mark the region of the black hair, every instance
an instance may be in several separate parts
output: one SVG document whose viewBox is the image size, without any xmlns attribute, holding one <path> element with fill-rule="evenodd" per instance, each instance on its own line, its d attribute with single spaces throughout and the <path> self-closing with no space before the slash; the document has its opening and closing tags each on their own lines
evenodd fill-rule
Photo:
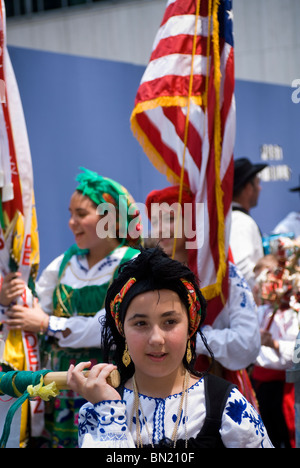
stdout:
<svg viewBox="0 0 300 468">
<path fill-rule="evenodd" d="M 239 196 L 242 192 L 247 184 L 249 184 L 249 183 L 253 185 L 254 183 L 255 177 L 256 179 L 257 174 L 253 175 L 252 175 L 245 180 L 242 185 L 235 189 L 233 187 L 233 196 L 234 198 Z"/>
<path fill-rule="evenodd" d="M 124 285 L 129 279 L 134 277 L 137 281 L 129 290 L 125 296 L 123 302 L 120 307 L 119 314 L 122 325 L 123 325 L 127 309 L 131 300 L 137 295 L 147 291 L 154 290 L 168 289 L 176 292 L 188 311 L 189 300 L 187 291 L 180 278 L 185 279 L 191 283 L 195 289 L 197 295 L 201 306 L 201 320 L 197 331 L 200 335 L 212 358 L 213 356 L 200 329 L 201 324 L 203 323 L 206 315 L 206 302 L 199 288 L 199 281 L 192 271 L 185 265 L 168 257 L 160 247 L 146 249 L 141 248 L 138 256 L 122 265 L 118 271 L 118 275 L 109 287 L 105 302 L 106 313 L 102 336 L 102 344 L 104 351 L 104 362 L 108 362 L 112 360 L 117 366 L 121 375 L 121 380 L 124 384 L 134 373 L 134 365 L 132 361 L 127 368 L 123 365 L 122 358 L 125 347 L 125 338 L 118 331 L 110 311 L 110 303 L 120 291 Z M 190 339 L 192 355 L 192 360 L 188 364 L 184 356 L 183 362 L 184 366 L 191 372 L 196 375 L 203 376 L 194 369 L 196 358 L 195 349 L 197 332 Z"/>
</svg>

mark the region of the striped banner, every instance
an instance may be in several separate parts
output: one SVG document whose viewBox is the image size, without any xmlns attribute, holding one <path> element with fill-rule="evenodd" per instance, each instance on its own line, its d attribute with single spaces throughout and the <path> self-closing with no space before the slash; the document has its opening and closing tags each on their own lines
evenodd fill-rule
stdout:
<svg viewBox="0 0 300 468">
<path fill-rule="evenodd" d="M 39 261 L 39 244 L 33 185 L 33 175 L 31 157 L 26 125 L 18 87 L 6 45 L 6 17 L 4 0 L 0 0 L 0 145 L 0 259 L 1 279 L 10 271 L 19 271 L 24 282 L 29 285 L 20 299 L 20 303 L 29 307 L 33 304 L 31 290 L 38 271 Z M 0 362 L 7 365 L 16 370 L 30 370 L 35 371 L 40 368 L 37 336 L 33 333 L 16 330 L 7 331 L 4 323 L 3 333 L 4 341 L 0 347 L 2 351 Z M 0 404 L 4 404 L 2 400 Z"/>
</svg>

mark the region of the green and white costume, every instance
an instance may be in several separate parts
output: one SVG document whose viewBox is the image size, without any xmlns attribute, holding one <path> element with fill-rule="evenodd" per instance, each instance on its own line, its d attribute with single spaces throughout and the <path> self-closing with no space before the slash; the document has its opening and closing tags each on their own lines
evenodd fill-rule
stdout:
<svg viewBox="0 0 300 468">
<path fill-rule="evenodd" d="M 101 328 L 100 321 L 105 312 L 104 303 L 107 290 L 121 264 L 137 255 L 138 250 L 125 246 L 115 249 L 112 253 L 89 269 L 86 255 L 74 246 L 64 254 L 52 261 L 42 274 L 36 286 L 36 290 L 43 310 L 50 315 L 48 337 L 53 337 L 59 348 L 69 348 L 73 349 L 88 348 L 98 348 L 97 354 L 101 357 Z M 55 370 L 61 370 L 59 363 L 50 363 Z M 64 338 L 62 331 L 70 330 L 70 334 Z"/>
<path fill-rule="evenodd" d="M 67 371 L 70 365 L 85 361 L 91 361 L 93 365 L 102 361 L 101 338 L 101 321 L 105 313 L 104 306 L 107 289 L 117 274 L 119 266 L 137 255 L 140 251 L 133 247 L 138 246 L 142 240 L 139 234 L 141 228 L 139 212 L 131 196 L 124 187 L 112 180 L 101 176 L 94 172 L 85 169 L 77 178 L 79 183 L 77 190 L 87 196 L 98 206 L 104 203 L 114 204 L 117 216 L 116 232 L 119 246 L 103 259 L 90 268 L 86 257 L 88 250 L 81 250 L 75 245 L 51 262 L 49 266 L 45 269 L 36 285 L 36 290 L 41 308 L 50 316 L 48 329 L 41 342 L 42 366 L 57 371 Z M 78 412 L 84 401 L 71 391 L 62 391 L 52 404 L 52 408 L 46 408 L 46 439 L 51 441 L 46 446 L 75 448 L 78 443 Z"/>
<path fill-rule="evenodd" d="M 55 259 L 43 272 L 37 284 L 37 291 L 43 310 L 50 314 L 49 328 L 41 349 L 44 367 L 57 371 L 64 371 L 68 369 L 71 363 L 75 364 L 84 361 L 90 361 L 94 364 L 102 361 L 101 338 L 101 320 L 105 314 L 104 303 L 106 292 L 120 265 L 138 254 L 138 250 L 124 246 L 116 249 L 108 256 L 89 269 L 86 256 L 78 252 L 70 256 L 70 250 L 63 255 Z M 77 445 L 78 431 L 77 425 L 79 408 L 82 406 L 83 400 L 71 391 L 62 391 L 52 404 L 50 409 L 46 407 L 46 417 L 47 439 L 51 438 L 50 447 L 73 447 Z M 68 328 L 71 332 L 65 339 L 62 332 Z"/>
</svg>

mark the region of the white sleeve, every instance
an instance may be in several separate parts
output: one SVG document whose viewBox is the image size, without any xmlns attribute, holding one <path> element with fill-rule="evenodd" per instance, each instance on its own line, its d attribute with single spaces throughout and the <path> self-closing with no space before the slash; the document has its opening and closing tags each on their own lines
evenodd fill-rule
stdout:
<svg viewBox="0 0 300 468">
<path fill-rule="evenodd" d="M 217 317 L 212 326 L 204 326 L 203 331 L 209 346 L 213 352 L 216 360 L 226 368 L 233 371 L 243 369 L 254 363 L 259 353 L 261 344 L 259 322 L 258 324 L 257 308 L 251 291 L 247 283 L 234 265 L 230 264 L 229 271 L 229 275 L 230 287 L 228 300 L 223 309 Z M 201 354 L 208 355 L 208 353 L 199 335 L 198 334 L 196 342 L 196 354 Z"/>
<path fill-rule="evenodd" d="M 270 347 L 266 346 L 262 346 L 258 358 L 257 356 L 256 364 L 261 367 L 277 370 L 285 370 L 292 367 L 296 340 L 296 337 L 293 341 L 283 340 L 278 340 L 279 348 L 279 352 Z"/>
<path fill-rule="evenodd" d="M 58 340 L 59 347 L 68 347 L 76 349 L 80 348 L 84 348 L 87 346 L 95 348 L 100 348 L 101 346 L 102 323 L 105 316 L 105 309 L 102 309 L 92 317 L 75 316 L 70 318 L 64 318 L 52 316 L 50 317 L 48 334 L 55 336 Z M 68 329 L 72 332 L 67 337 L 63 338 L 62 331 Z"/>
<path fill-rule="evenodd" d="M 53 292 L 58 282 L 58 274 L 60 265 L 63 258 L 63 254 L 52 261 L 46 268 L 42 273 L 39 279 L 36 284 L 36 292 L 39 299 L 39 303 L 41 307 L 47 314 L 52 315 L 53 313 Z"/>
<path fill-rule="evenodd" d="M 87 403 L 81 408 L 79 414 L 78 435 L 80 448 L 134 448 L 135 445 L 127 425 L 126 402 L 122 400 L 114 400 L 112 401 L 103 401 L 94 405 Z"/>
<path fill-rule="evenodd" d="M 278 352 L 272 348 L 266 346 L 262 346 L 258 357 L 257 358 L 256 363 L 258 366 L 276 370 L 285 370 L 292 367 L 293 363 L 293 359 L 295 347 L 296 337 L 293 341 L 283 340 L 278 341 L 279 346 L 279 350 Z"/>
<path fill-rule="evenodd" d="M 63 317 L 57 317 L 53 315 L 53 292 L 58 282 L 58 274 L 63 256 L 63 254 L 51 262 L 47 268 L 42 273 L 36 285 L 36 291 L 39 298 L 40 305 L 44 311 L 50 315 L 48 335 L 53 336 L 58 339 L 58 343 L 60 347 L 64 347 L 79 348 L 86 347 L 86 343 L 89 343 L 89 347 L 101 348 L 101 333 L 102 329 L 101 322 L 105 312 L 104 309 L 99 311 L 95 316 L 91 317 L 74 316 L 69 318 Z M 72 332 L 68 336 L 64 338 L 62 332 L 68 329 Z"/>
<path fill-rule="evenodd" d="M 230 245 L 234 261 L 240 271 L 251 288 L 253 288 L 255 280 L 255 276 L 253 270 L 258 260 L 264 256 L 261 234 L 256 223 L 250 216 L 245 214 L 235 213 L 236 216 L 238 216 L 234 223 L 232 222 L 230 238 Z"/>
<path fill-rule="evenodd" d="M 221 429 L 220 432 L 223 443 L 228 448 L 274 448 L 270 440 L 266 429 L 260 415 L 237 389 L 231 391 L 223 413 Z"/>
<path fill-rule="evenodd" d="M 269 331 L 274 339 L 279 343 L 279 351 L 267 346 L 262 346 L 256 361 L 256 364 L 262 367 L 279 370 L 285 370 L 289 368 L 293 365 L 293 359 L 296 340 L 299 332 L 298 317 L 297 312 L 292 309 L 288 309 L 284 311 L 278 310 L 273 318 Z M 272 306 L 262 306 L 258 307 L 261 327 L 264 331 L 272 316 L 273 312 Z"/>
<path fill-rule="evenodd" d="M 295 347 L 296 338 L 295 336 L 295 340 L 291 341 L 286 340 L 279 340 L 279 357 L 280 355 L 279 361 L 282 368 L 285 369 L 292 367 L 293 363 L 293 359 Z"/>
</svg>

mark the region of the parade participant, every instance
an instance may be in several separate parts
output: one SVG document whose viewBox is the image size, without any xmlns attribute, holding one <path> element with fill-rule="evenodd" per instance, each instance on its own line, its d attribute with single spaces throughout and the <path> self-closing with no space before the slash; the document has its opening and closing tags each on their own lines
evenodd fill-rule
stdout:
<svg viewBox="0 0 300 468">
<path fill-rule="evenodd" d="M 141 241 L 140 234 L 139 213 L 134 208 L 134 201 L 125 188 L 113 180 L 103 177 L 92 171 L 84 169 L 77 177 L 78 185 L 70 200 L 70 213 L 69 226 L 74 235 L 76 243 L 52 262 L 43 272 L 36 286 L 39 300 L 32 310 L 15 304 L 8 310 L 6 323 L 11 329 L 16 328 L 45 333 L 41 346 L 42 366 L 57 371 L 67 370 L 71 363 L 76 363 L 84 359 L 95 363 L 102 362 L 102 353 L 100 336 L 101 330 L 101 319 L 104 314 L 104 303 L 107 289 L 120 265 L 140 252 L 135 248 Z M 70 447 L 77 446 L 77 420 L 78 410 L 82 404 L 82 399 L 71 392 L 62 391 L 52 404 L 52 408 L 47 410 L 46 420 L 52 447 Z M 11 287 L 16 288 L 16 279 Z"/>
<path fill-rule="evenodd" d="M 253 270 L 257 262 L 264 254 L 261 234 L 258 226 L 253 218 L 249 214 L 251 209 L 257 206 L 261 188 L 258 173 L 264 169 L 267 165 L 261 163 L 253 164 L 246 158 L 239 158 L 234 161 L 234 180 L 232 204 L 232 216 L 230 236 L 230 245 L 234 261 L 251 288 L 254 286 L 254 275 Z"/>
<path fill-rule="evenodd" d="M 300 272 L 296 262 L 299 257 L 300 244 L 285 238 L 279 238 L 271 244 L 272 253 L 262 258 L 258 263 L 255 269 L 256 279 L 256 295 L 259 300 L 258 313 L 261 332 L 261 349 L 252 371 L 252 381 L 255 388 L 261 414 L 266 426 L 271 440 L 276 448 L 295 448 L 295 404 L 294 385 L 286 381 L 286 371 L 292 368 L 296 341 L 299 331 L 299 325 L 298 316 L 300 308 L 300 294 L 299 290 L 300 278 Z"/>
<path fill-rule="evenodd" d="M 89 401 L 80 409 L 79 438 L 81 447 L 118 448 L 187 448 L 216 447 L 272 447 L 262 420 L 255 410 L 233 385 L 218 377 L 195 371 L 195 340 L 205 316 L 206 303 L 199 289 L 198 282 L 191 270 L 180 262 L 171 259 L 159 248 L 142 250 L 139 256 L 121 267 L 118 275 L 108 290 L 106 301 L 106 323 L 103 333 L 103 340 L 108 355 L 109 350 L 114 350 L 114 361 L 121 374 L 121 388 L 117 390 L 107 384 L 106 379 L 115 366 L 111 364 L 95 365 L 86 378 L 82 371 L 89 363 L 83 363 L 70 367 L 68 374 L 68 385 Z"/>
<path fill-rule="evenodd" d="M 249 287 L 235 266 L 229 262 L 229 289 L 228 300 L 213 322 L 208 315 L 203 325 L 203 330 L 209 346 L 213 352 L 215 359 L 223 368 L 218 370 L 223 377 L 228 377 L 230 372 L 247 368 L 257 357 L 260 347 L 260 338 L 256 307 Z M 152 191 L 146 199 L 146 204 L 148 215 L 159 239 L 159 244 L 169 256 L 171 256 L 176 234 L 176 214 L 171 208 L 174 203 L 178 202 L 179 194 L 179 186 L 172 186 L 164 189 Z M 189 263 L 189 252 L 186 246 L 187 240 L 185 236 L 186 226 L 182 226 L 181 237 L 176 239 L 176 248 L 174 258 L 187 264 Z M 188 204 L 192 202 L 192 196 L 185 188 L 182 193 L 182 208 L 183 214 L 181 218 L 181 223 L 191 222 L 185 215 Z M 197 355 L 208 355 L 207 351 L 201 340 L 197 340 Z M 168 227 L 164 224 L 168 222 Z"/>
</svg>

